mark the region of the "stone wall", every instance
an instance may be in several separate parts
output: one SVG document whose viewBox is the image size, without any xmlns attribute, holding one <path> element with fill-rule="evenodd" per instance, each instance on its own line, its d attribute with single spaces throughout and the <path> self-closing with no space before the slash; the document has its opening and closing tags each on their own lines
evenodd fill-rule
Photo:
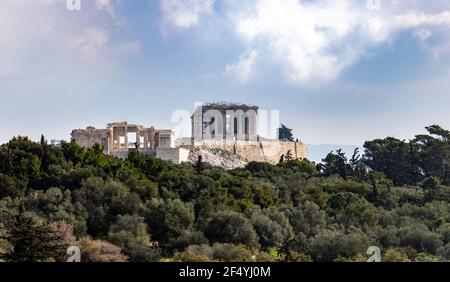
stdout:
<svg viewBox="0 0 450 282">
<path fill-rule="evenodd" d="M 116 150 L 118 151 L 113 151 L 109 154 L 111 155 L 122 159 L 126 159 L 128 157 L 129 151 L 130 150 L 119 150 L 121 151 Z M 156 155 L 156 150 L 152 149 L 146 149 L 148 150 L 140 149 L 138 152 L 143 155 L 148 156 L 155 157 Z"/>
<path fill-rule="evenodd" d="M 74 141 L 81 146 L 85 148 L 91 148 L 96 144 L 103 146 L 105 153 L 108 153 L 108 130 L 104 129 L 97 129 L 89 128 L 85 130 L 73 130 L 71 134 L 72 140 Z"/>
<path fill-rule="evenodd" d="M 184 148 L 168 148 L 160 147 L 156 149 L 156 157 L 163 160 L 169 161 L 176 164 L 179 164 L 183 162 L 187 162 L 189 157 L 189 150 Z"/>
<path fill-rule="evenodd" d="M 249 161 L 266 162 L 274 164 L 278 163 L 282 155 L 286 155 L 289 150 L 294 159 L 300 159 L 307 158 L 307 149 L 305 144 L 292 141 L 275 141 L 243 142 L 243 141 L 231 143 L 216 141 L 202 141 L 200 142 L 195 142 L 193 147 L 201 149 L 206 149 L 219 148 L 239 155 Z"/>
</svg>

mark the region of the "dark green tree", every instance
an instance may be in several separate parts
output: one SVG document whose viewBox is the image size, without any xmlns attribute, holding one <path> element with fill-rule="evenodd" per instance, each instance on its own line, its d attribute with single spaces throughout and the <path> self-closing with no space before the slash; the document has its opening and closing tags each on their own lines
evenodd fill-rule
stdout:
<svg viewBox="0 0 450 282">
<path fill-rule="evenodd" d="M 364 182 L 367 181 L 368 177 L 367 169 L 363 159 L 359 153 L 359 149 L 355 148 L 354 152 L 351 159 L 350 159 L 349 163 L 351 167 L 351 174 L 354 178 L 360 182 Z"/>
<path fill-rule="evenodd" d="M 420 170 L 424 172 L 425 177 L 432 176 L 439 177 L 444 184 L 450 184 L 450 143 L 449 132 L 436 125 L 434 125 L 426 128 L 430 135 L 417 135 L 412 142 L 416 148 L 417 154 L 416 161 L 420 167 Z"/>
<path fill-rule="evenodd" d="M 53 229 L 49 224 L 44 221 L 40 222 L 38 220 L 27 214 L 22 204 L 17 211 L 13 211 L 10 219 L 7 224 L 6 234 L 0 238 L 6 240 L 12 247 L 4 254 L 0 255 L 0 258 L 8 262 L 37 262 L 54 260 L 63 254 L 66 246 L 62 245 L 63 239 L 60 234 Z"/>
<path fill-rule="evenodd" d="M 283 124 L 282 123 L 279 129 L 278 127 L 278 139 L 284 141 L 293 141 L 293 134 L 292 132 L 293 130 L 287 127 Z"/>
<path fill-rule="evenodd" d="M 408 142 L 407 142 L 390 137 L 383 139 L 378 139 L 371 141 L 365 142 L 364 146 L 365 148 L 365 164 L 373 170 L 383 172 L 388 178 L 392 180 L 395 185 L 415 184 L 418 178 L 416 174 L 416 169 L 412 168 L 410 146 Z"/>
<path fill-rule="evenodd" d="M 43 134 L 42 134 L 40 138 L 40 145 L 46 145 L 47 144 L 47 140 L 45 138 Z"/>
<path fill-rule="evenodd" d="M 224 211 L 216 214 L 209 220 L 207 225 L 204 230 L 205 236 L 212 242 L 243 244 L 253 247 L 259 247 L 258 237 L 250 221 L 241 214 L 235 212 L 229 211 Z"/>
<path fill-rule="evenodd" d="M 201 174 L 206 167 L 206 165 L 203 161 L 203 159 L 202 155 L 199 155 L 197 159 L 197 161 L 194 166 L 195 169 L 197 174 Z"/>
<path fill-rule="evenodd" d="M 350 166 L 347 162 L 347 158 L 341 148 L 335 152 L 337 153 L 331 152 L 322 160 L 323 162 L 320 167 L 323 175 L 326 176 L 338 175 L 345 179 L 348 177 L 351 171 L 351 167 Z"/>
</svg>

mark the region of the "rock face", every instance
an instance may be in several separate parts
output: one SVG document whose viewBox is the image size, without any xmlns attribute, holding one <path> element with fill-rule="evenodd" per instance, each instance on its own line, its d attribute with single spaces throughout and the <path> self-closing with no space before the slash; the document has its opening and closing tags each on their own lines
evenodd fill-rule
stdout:
<svg viewBox="0 0 450 282">
<path fill-rule="evenodd" d="M 227 169 L 233 169 L 243 167 L 248 164 L 248 160 L 238 155 L 222 149 L 216 148 L 196 148 L 190 151 L 189 158 L 189 162 L 194 163 L 198 161 L 198 156 L 202 155 L 202 161 L 208 163 L 213 166 L 221 167 Z"/>
<path fill-rule="evenodd" d="M 277 164 L 283 155 L 285 156 L 289 155 L 293 159 L 302 159 L 307 158 L 307 149 L 304 143 L 292 141 L 274 141 L 245 142 L 230 142 L 218 141 L 220 142 L 208 141 L 194 142 L 194 148 L 199 149 L 207 149 L 205 150 L 218 149 L 228 152 L 234 155 L 238 155 L 243 159 L 249 162 L 253 161 L 258 162 L 267 162 L 273 164 Z"/>
<path fill-rule="evenodd" d="M 292 141 L 272 141 L 248 142 L 231 142 L 233 143 L 204 141 L 200 142 L 194 142 L 192 147 L 192 141 L 188 138 L 176 140 L 177 147 L 183 147 L 190 150 L 188 162 L 194 163 L 198 161 L 198 156 L 202 155 L 203 161 L 209 163 L 214 166 L 219 166 L 228 169 L 243 167 L 250 162 L 267 162 L 273 164 L 278 164 L 282 156 L 286 157 L 288 154 L 293 159 L 302 159 L 307 158 L 308 152 L 304 143 Z"/>
</svg>

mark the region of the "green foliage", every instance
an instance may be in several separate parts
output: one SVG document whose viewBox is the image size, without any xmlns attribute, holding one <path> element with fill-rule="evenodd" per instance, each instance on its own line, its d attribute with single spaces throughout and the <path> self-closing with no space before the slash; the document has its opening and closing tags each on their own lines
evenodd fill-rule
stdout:
<svg viewBox="0 0 450 282">
<path fill-rule="evenodd" d="M 315 261 L 333 261 L 341 257 L 352 257 L 365 252 L 370 244 L 370 239 L 363 233 L 359 230 L 355 229 L 350 232 L 346 232 L 341 230 L 325 229 L 315 236 L 310 239 L 309 248 L 309 252 L 314 260 Z"/>
<path fill-rule="evenodd" d="M 292 132 L 293 130 L 287 127 L 283 124 L 282 123 L 279 129 L 278 127 L 278 138 L 279 140 L 288 141 L 293 141 L 293 134 Z"/>
<path fill-rule="evenodd" d="M 290 152 L 285 152 L 283 161 L 276 165 L 252 162 L 243 168 L 227 170 L 207 165 L 200 159 L 194 164 L 175 165 L 131 151 L 125 160 L 103 154 L 101 146 L 85 149 L 73 142 L 62 143 L 61 147 L 50 147 L 43 136 L 38 144 L 24 137 L 17 137 L 0 147 L 0 251 L 8 261 L 59 261 L 64 259 L 65 251 L 62 247 L 75 242 L 81 249 L 85 261 L 365 261 L 367 248 L 372 245 L 382 248 L 382 261 L 450 261 L 450 174 L 447 167 L 450 162 L 450 133 L 437 126 L 429 126 L 428 134 L 415 136 L 414 140 L 404 141 L 393 138 L 378 139 L 366 142 L 363 155 L 357 149 L 349 159 L 340 149 L 325 156 L 322 164 L 316 164 L 307 160 L 290 160 Z M 30 244 L 38 246 L 30 249 Z"/>
<path fill-rule="evenodd" d="M 217 214 L 209 219 L 208 223 L 204 230 L 205 236 L 212 242 L 243 244 L 253 247 L 259 247 L 258 238 L 249 219 L 238 213 L 230 211 L 224 211 Z"/>
<path fill-rule="evenodd" d="M 160 258 L 160 250 L 152 248 L 150 245 L 150 236 L 147 231 L 147 227 L 144 223 L 144 218 L 134 215 L 129 215 L 121 216 L 119 215 L 115 224 L 111 226 L 108 235 L 108 240 L 117 246 L 121 247 L 125 255 L 129 256 L 129 261 L 140 262 L 147 262 L 158 261 Z"/>
<path fill-rule="evenodd" d="M 192 204 L 184 203 L 178 199 L 173 200 L 169 199 L 165 200 L 161 199 L 153 199 L 147 202 L 145 212 L 145 221 L 152 233 L 153 239 L 159 241 L 163 244 L 165 244 L 171 240 L 177 238 L 191 229 L 194 221 L 194 214 Z"/>
<path fill-rule="evenodd" d="M 273 247 L 277 247 L 281 246 L 284 242 L 291 238 L 293 234 L 291 225 L 285 215 L 277 210 L 272 208 L 261 211 L 262 210 L 256 210 L 252 213 L 251 217 L 251 221 L 253 225 L 255 231 L 259 238 L 259 241 L 262 247 L 267 248 Z"/>
<path fill-rule="evenodd" d="M 6 234 L 1 237 L 1 239 L 5 240 L 11 245 L 5 254 L 0 254 L 0 258 L 8 262 L 35 262 L 50 261 L 63 253 L 65 247 L 62 242 L 62 238 L 59 233 L 54 230 L 48 223 L 37 218 L 34 218 L 25 211 L 21 205 L 17 210 L 10 211 L 8 215 L 9 219 L 6 223 Z"/>
<path fill-rule="evenodd" d="M 332 151 L 323 159 L 323 163 L 321 166 L 321 170 L 324 176 L 327 176 L 338 175 L 345 179 L 347 179 L 351 169 L 344 152 L 343 154 L 342 149 L 338 149 L 335 155 Z"/>
</svg>

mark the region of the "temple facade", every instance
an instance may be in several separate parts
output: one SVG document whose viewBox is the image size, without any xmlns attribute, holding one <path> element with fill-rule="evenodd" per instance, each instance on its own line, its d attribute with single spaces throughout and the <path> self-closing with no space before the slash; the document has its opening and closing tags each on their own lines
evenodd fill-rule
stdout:
<svg viewBox="0 0 450 282">
<path fill-rule="evenodd" d="M 136 150 L 145 155 L 153 156 L 176 163 L 180 163 L 187 160 L 189 151 L 185 149 L 175 147 L 174 133 L 172 130 L 156 129 L 152 127 L 147 128 L 141 125 L 133 124 L 125 122 L 119 122 L 109 123 L 105 129 L 97 129 L 91 126 L 84 129 L 77 129 L 72 131 L 71 136 L 72 140 L 85 148 L 91 148 L 96 144 L 101 145 L 105 154 L 126 158 L 130 150 Z"/>
<path fill-rule="evenodd" d="M 305 144 L 298 141 L 280 140 L 276 138 L 269 139 L 258 136 L 259 128 L 259 106 L 234 103 L 211 103 L 197 106 L 191 118 L 192 130 L 192 136 L 191 140 L 193 148 L 206 149 L 217 148 L 228 151 L 241 156 L 249 161 L 277 163 L 286 156 L 293 159 L 302 159 L 307 157 L 307 150 Z"/>
</svg>

